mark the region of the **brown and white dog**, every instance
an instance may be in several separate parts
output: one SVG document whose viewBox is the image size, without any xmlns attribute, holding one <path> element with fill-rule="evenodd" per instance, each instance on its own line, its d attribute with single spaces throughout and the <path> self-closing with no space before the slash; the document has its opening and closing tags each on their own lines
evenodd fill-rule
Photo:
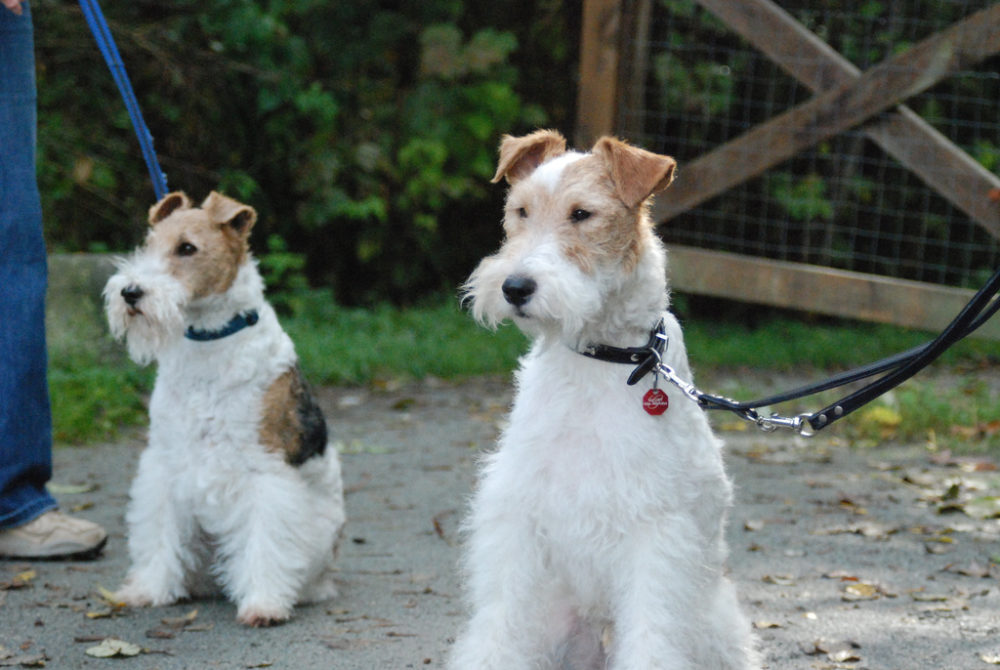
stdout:
<svg viewBox="0 0 1000 670">
<path fill-rule="evenodd" d="M 466 297 L 476 318 L 490 326 L 510 319 L 534 340 L 521 362 L 510 419 L 496 450 L 485 457 L 468 524 L 470 531 L 466 561 L 471 619 L 455 643 L 450 666 L 454 670 L 747 670 L 756 665 L 751 632 L 723 566 L 727 552 L 723 529 L 733 490 L 724 470 L 721 448 L 700 406 L 681 396 L 668 404 L 652 373 L 633 386 L 626 383 L 637 361 L 610 360 L 596 352 L 623 351 L 667 339 L 661 359 L 685 379 L 691 378 L 680 325 L 668 309 L 667 256 L 647 213 L 649 198 L 671 184 L 675 161 L 610 138 L 600 139 L 588 153 L 567 151 L 564 137 L 550 130 L 503 140 L 495 179 L 510 183 L 503 223 L 506 239 L 497 253 L 482 260 L 466 284 Z"/>
<path fill-rule="evenodd" d="M 326 422 L 301 376 L 294 347 L 264 296 L 264 286 L 246 242 L 257 217 L 253 208 L 213 191 L 198 208 L 181 192 L 168 194 L 149 211 L 150 230 L 143 246 L 121 261 L 103 291 L 112 334 L 126 340 L 129 353 L 137 363 L 158 362 L 157 378 L 150 403 L 149 443 L 141 457 L 127 514 L 131 568 L 117 596 L 129 605 L 165 605 L 187 596 L 210 574 L 236 604 L 238 620 L 255 627 L 289 619 L 294 603 L 330 598 L 336 594 L 333 571 L 334 551 L 345 519 L 340 466 L 337 451 L 327 447 Z"/>
</svg>

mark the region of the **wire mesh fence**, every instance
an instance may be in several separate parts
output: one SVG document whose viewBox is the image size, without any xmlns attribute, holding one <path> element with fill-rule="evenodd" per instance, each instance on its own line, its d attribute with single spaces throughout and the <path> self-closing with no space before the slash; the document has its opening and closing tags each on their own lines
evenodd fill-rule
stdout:
<svg viewBox="0 0 1000 670">
<path fill-rule="evenodd" d="M 939 193 L 954 176 L 943 174 L 930 185 L 890 155 L 858 127 L 832 137 L 667 222 L 659 229 L 667 242 L 961 287 L 976 287 L 1000 265 L 1000 241 Z M 641 66 L 645 74 L 619 102 L 618 122 L 638 144 L 676 156 L 683 179 L 684 164 L 814 96 L 811 91 L 693 0 L 655 0 L 646 36 L 623 47 L 626 72 Z M 914 0 L 907 3 L 871 0 L 847 4 L 836 0 L 804 0 L 780 3 L 782 8 L 863 72 L 992 3 L 979 0 Z M 995 56 L 957 72 L 904 103 L 987 170 L 1000 175 L 1000 57 Z"/>
</svg>

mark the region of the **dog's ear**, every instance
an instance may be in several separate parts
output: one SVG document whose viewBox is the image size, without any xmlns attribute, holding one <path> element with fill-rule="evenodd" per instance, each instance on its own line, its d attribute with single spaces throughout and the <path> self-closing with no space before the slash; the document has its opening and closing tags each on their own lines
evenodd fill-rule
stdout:
<svg viewBox="0 0 1000 670">
<path fill-rule="evenodd" d="M 602 137 L 594 146 L 592 153 L 600 157 L 607 163 L 611 177 L 620 198 L 630 208 L 637 206 L 652 195 L 661 191 L 669 186 L 674 177 L 676 162 L 672 157 L 653 153 L 633 146 L 611 137 Z"/>
<path fill-rule="evenodd" d="M 175 211 L 179 209 L 186 209 L 191 207 L 192 203 L 189 197 L 183 191 L 177 191 L 164 196 L 161 200 L 152 206 L 149 211 L 149 225 L 153 226 L 162 221 Z"/>
<path fill-rule="evenodd" d="M 202 203 L 201 208 L 206 212 L 213 223 L 230 226 L 237 234 L 243 237 L 247 237 L 257 218 L 257 213 L 253 208 L 221 194 L 213 190 Z"/>
<path fill-rule="evenodd" d="M 500 145 L 498 166 L 491 183 L 496 183 L 505 177 L 510 185 L 531 174 L 535 169 L 549 158 L 563 154 L 566 150 L 566 139 L 555 130 L 540 130 L 522 137 L 504 136 Z"/>
</svg>

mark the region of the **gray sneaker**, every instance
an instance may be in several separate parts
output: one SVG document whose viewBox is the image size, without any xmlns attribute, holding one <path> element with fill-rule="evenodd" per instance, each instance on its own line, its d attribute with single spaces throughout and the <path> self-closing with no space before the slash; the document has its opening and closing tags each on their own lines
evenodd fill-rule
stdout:
<svg viewBox="0 0 1000 670">
<path fill-rule="evenodd" d="M 85 520 L 72 517 L 55 510 L 50 510 L 28 523 L 18 527 L 0 530 L 0 557 L 18 559 L 55 559 L 62 558 L 89 559 L 97 556 L 107 541 L 107 534 L 101 526 Z"/>
</svg>

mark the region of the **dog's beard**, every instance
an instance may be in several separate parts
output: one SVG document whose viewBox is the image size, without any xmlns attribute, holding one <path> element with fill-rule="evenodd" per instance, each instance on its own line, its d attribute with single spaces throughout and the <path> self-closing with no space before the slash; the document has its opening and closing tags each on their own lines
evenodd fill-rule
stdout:
<svg viewBox="0 0 1000 670">
<path fill-rule="evenodd" d="M 146 365 L 156 359 L 158 353 L 184 336 L 185 320 L 182 306 L 186 301 L 186 292 L 180 283 L 172 279 L 158 281 L 152 284 L 138 282 L 120 273 L 109 280 L 104 292 L 107 317 L 111 334 L 118 340 L 124 339 L 130 359 L 141 365 Z M 122 289 L 133 284 L 144 288 L 146 292 L 135 307 L 130 307 L 120 295 Z"/>
<path fill-rule="evenodd" d="M 511 320 L 527 335 L 533 338 L 542 337 L 571 342 L 579 340 L 588 322 L 601 313 L 604 296 L 599 281 L 594 277 L 589 276 L 573 264 L 554 254 L 535 254 L 514 265 L 501 256 L 488 257 L 481 262 L 464 286 L 464 301 L 471 309 L 474 318 L 484 325 L 494 329 L 504 321 Z M 508 303 L 503 296 L 502 285 L 508 276 L 522 273 L 536 281 L 538 289 L 524 305 L 517 307 Z"/>
</svg>

